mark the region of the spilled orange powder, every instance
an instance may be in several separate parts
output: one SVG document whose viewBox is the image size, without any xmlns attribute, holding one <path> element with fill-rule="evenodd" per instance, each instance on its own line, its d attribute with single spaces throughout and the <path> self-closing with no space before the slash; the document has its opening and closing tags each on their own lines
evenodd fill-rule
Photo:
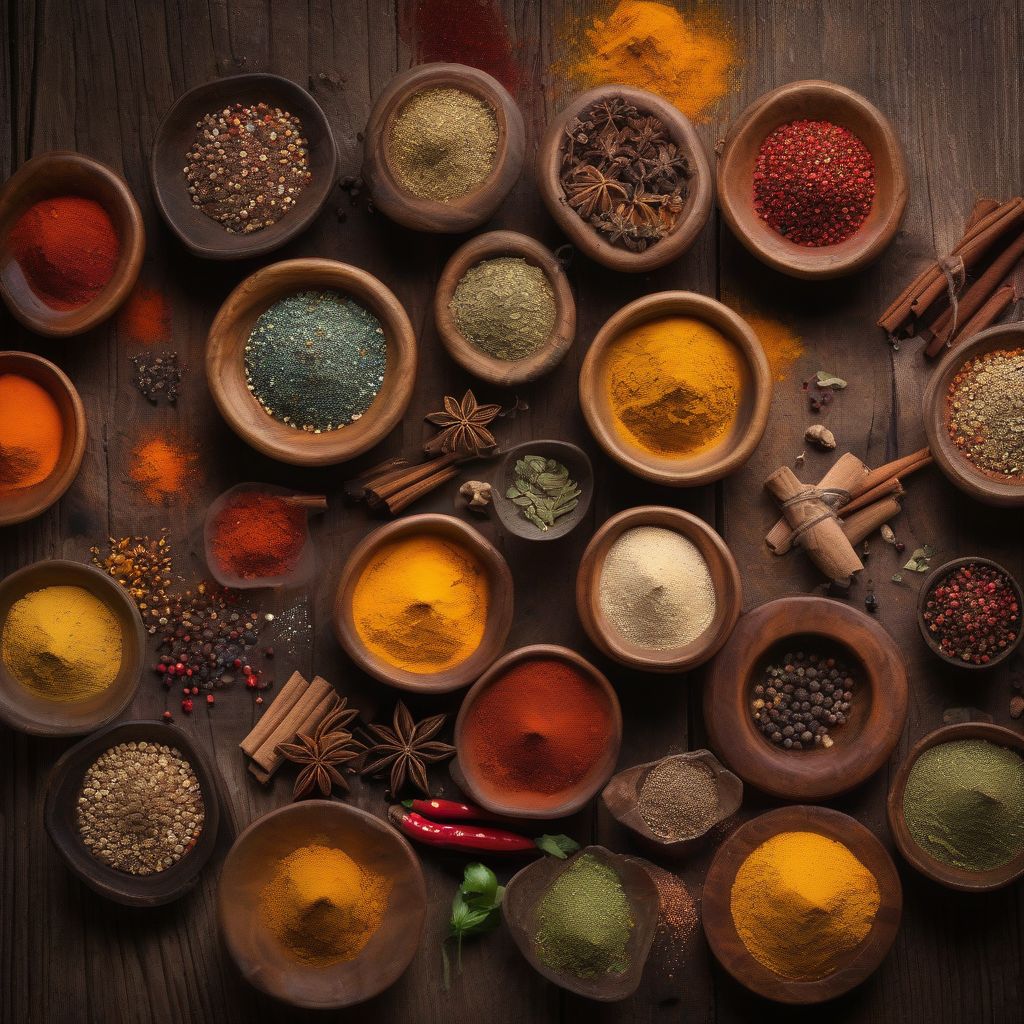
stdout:
<svg viewBox="0 0 1024 1024">
<path fill-rule="evenodd" d="M 171 328 L 171 310 L 166 298 L 158 289 L 144 286 L 140 282 L 133 290 L 118 316 L 118 326 L 133 340 L 139 343 L 148 345 L 169 339 Z"/>
<path fill-rule="evenodd" d="M 787 379 L 789 369 L 805 353 L 800 337 L 786 324 L 762 314 L 740 310 L 739 314 L 753 329 L 766 353 L 774 379 L 779 382 Z"/>
<path fill-rule="evenodd" d="M 186 482 L 191 480 L 197 468 L 198 456 L 194 448 L 179 441 L 173 437 L 157 435 L 138 444 L 132 452 L 131 478 L 138 484 L 146 498 L 154 504 L 167 504 L 179 493 L 185 489 Z"/>
</svg>

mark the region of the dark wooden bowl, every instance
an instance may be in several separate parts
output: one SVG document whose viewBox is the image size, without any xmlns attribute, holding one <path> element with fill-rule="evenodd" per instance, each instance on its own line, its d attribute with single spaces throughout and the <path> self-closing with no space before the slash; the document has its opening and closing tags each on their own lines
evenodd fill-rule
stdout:
<svg viewBox="0 0 1024 1024">
<path fill-rule="evenodd" d="M 452 516 L 440 514 L 420 514 L 407 517 L 377 528 L 362 540 L 350 554 L 341 572 L 333 608 L 333 622 L 337 639 L 348 655 L 360 668 L 385 684 L 410 692 L 437 694 L 450 692 L 468 685 L 496 659 L 505 644 L 513 619 L 514 593 L 511 573 L 503 556 L 473 527 Z M 478 648 L 461 663 L 443 672 L 424 674 L 411 672 L 386 662 L 365 647 L 357 632 L 352 613 L 352 599 L 356 585 L 364 569 L 381 546 L 401 538 L 419 534 L 435 534 L 462 545 L 478 558 L 487 574 L 490 588 L 490 605 L 484 633 Z"/>
<path fill-rule="evenodd" d="M 531 966 L 551 982 L 569 991 L 594 1000 L 609 1002 L 625 999 L 638 988 L 654 937 L 660 906 L 658 891 L 650 876 L 637 859 L 613 853 L 600 846 L 588 846 L 567 860 L 544 857 L 523 868 L 512 877 L 505 890 L 502 906 L 504 920 L 519 950 Z M 629 903 L 634 923 L 627 946 L 628 969 L 620 974 L 606 975 L 588 979 L 551 968 L 540 959 L 534 940 L 537 924 L 537 909 L 542 898 L 559 877 L 583 854 L 589 854 L 616 872 Z"/>
<path fill-rule="evenodd" d="M 811 596 L 796 596 L 771 601 L 742 616 L 726 645 L 712 664 L 704 688 L 704 714 L 712 749 L 749 785 L 779 798 L 794 801 L 828 800 L 861 784 L 885 764 L 902 734 L 908 708 L 908 686 L 905 662 L 890 634 L 867 614 L 835 600 Z M 818 747 L 793 751 L 775 745 L 757 729 L 750 708 L 753 686 L 760 681 L 762 668 L 785 648 L 803 646 L 836 648 L 855 674 L 857 686 L 847 722 L 830 730 L 834 744 L 829 750 Z"/>
<path fill-rule="evenodd" d="M 56 403 L 63 425 L 63 440 L 60 453 L 53 471 L 45 480 L 33 485 L 0 493 L 0 528 L 34 518 L 58 501 L 68 489 L 78 474 L 84 453 L 87 439 L 86 417 L 82 401 L 73 383 L 55 364 L 35 354 L 11 351 L 0 353 L 0 375 L 13 373 L 32 380 L 47 391 Z"/>
<path fill-rule="evenodd" d="M 692 292 L 670 291 L 650 294 L 623 306 L 604 323 L 588 349 L 580 374 L 579 385 L 580 404 L 590 430 L 605 452 L 634 474 L 665 486 L 684 487 L 700 486 L 723 478 L 743 466 L 757 446 L 766 427 L 773 386 L 772 375 L 763 349 L 751 327 L 735 312 L 713 299 Z M 708 451 L 680 458 L 655 457 L 619 435 L 614 424 L 613 414 L 602 387 L 602 371 L 609 347 L 623 333 L 645 322 L 671 316 L 693 317 L 706 321 L 734 344 L 746 364 L 747 378 L 743 387 L 736 419 L 730 432 L 718 445 Z"/>
<path fill-rule="evenodd" d="M 809 279 L 833 278 L 856 272 L 875 260 L 892 240 L 900 224 L 909 192 L 902 149 L 891 123 L 867 98 L 842 86 L 824 81 L 810 80 L 789 83 L 760 96 L 740 116 L 730 129 L 717 168 L 717 185 L 721 212 L 732 231 L 753 255 L 772 268 L 794 277 Z M 850 130 L 862 140 L 874 159 L 876 191 L 873 207 L 857 233 L 839 244 L 819 247 L 801 246 L 783 237 L 757 215 L 753 205 L 753 175 L 758 151 L 765 137 L 781 125 L 800 119 L 825 119 Z"/>
<path fill-rule="evenodd" d="M 0 295 L 14 317 L 35 333 L 55 337 L 67 337 L 83 333 L 109 318 L 124 302 L 138 278 L 145 250 L 145 231 L 140 209 L 126 182 L 108 166 L 84 155 L 67 151 L 54 151 L 31 158 L 6 183 L 0 191 Z M 108 214 L 118 235 L 120 246 L 119 258 L 111 279 L 93 300 L 73 310 L 56 310 L 45 304 L 33 291 L 13 256 L 9 243 L 9 233 L 22 215 L 37 202 L 64 195 L 82 196 L 100 204 Z"/>
<path fill-rule="evenodd" d="M 206 354 L 207 381 L 217 407 L 234 431 L 260 453 L 283 462 L 306 466 L 332 465 L 352 459 L 379 443 L 401 420 L 410 399 L 416 374 L 417 356 L 415 336 L 409 318 L 396 296 L 379 279 L 356 267 L 325 259 L 305 258 L 274 263 L 259 270 L 241 282 L 222 304 L 209 331 Z M 357 420 L 341 428 L 317 434 L 294 428 L 271 417 L 247 388 L 243 352 L 257 319 L 273 304 L 287 296 L 308 289 L 332 289 L 348 295 L 378 318 L 385 332 L 388 363 L 384 383 L 369 409 Z"/>
<path fill-rule="evenodd" d="M 409 843 L 385 822 L 364 810 L 338 801 L 308 800 L 287 805 L 257 818 L 237 839 L 228 854 L 221 872 L 217 898 L 219 924 L 229 952 L 246 980 L 260 990 L 291 1005 L 313 1009 L 338 1009 L 365 1001 L 385 990 L 402 975 L 418 951 L 426 913 L 426 888 L 421 866 Z M 356 958 L 326 967 L 312 967 L 292 960 L 263 925 L 261 909 L 262 892 L 280 861 L 302 845 L 314 842 L 335 847 L 392 881 L 392 885 L 382 923 Z"/>
<path fill-rule="evenodd" d="M 471 374 L 492 384 L 507 387 L 532 381 L 546 374 L 559 364 L 573 343 L 576 327 L 576 308 L 571 288 L 562 266 L 552 252 L 532 237 L 512 231 L 494 231 L 471 238 L 453 254 L 444 268 L 435 293 L 434 304 L 435 323 L 441 339 L 451 357 Z M 470 342 L 456 326 L 455 319 L 449 307 L 456 288 L 467 271 L 483 261 L 502 257 L 517 257 L 538 268 L 544 273 L 554 294 L 556 317 L 553 330 L 546 342 L 533 355 L 517 360 L 501 360 L 487 354 Z"/>
<path fill-rule="evenodd" d="M 91 735 L 65 752 L 51 770 L 46 790 L 44 820 L 50 838 L 71 871 L 100 895 L 124 905 L 150 907 L 165 904 L 180 898 L 193 887 L 215 847 L 220 817 L 220 809 L 215 769 L 204 753 L 182 730 L 160 721 L 131 721 L 109 726 Z M 203 827 L 195 847 L 168 869 L 153 875 L 135 876 L 108 866 L 97 859 L 81 840 L 75 820 L 75 811 L 84 775 L 99 756 L 114 745 L 128 742 L 153 742 L 175 747 L 191 765 L 201 788 L 205 815 Z"/>
<path fill-rule="evenodd" d="M 365 132 L 362 175 L 368 186 L 374 205 L 395 222 L 416 230 L 438 233 L 458 233 L 473 230 L 493 215 L 520 176 L 525 148 L 525 131 L 522 115 L 508 91 L 493 77 L 477 68 L 451 63 L 429 63 L 414 66 L 392 78 L 373 106 Z M 411 96 L 428 88 L 452 88 L 471 93 L 489 105 L 494 112 L 498 129 L 498 142 L 491 174 L 476 190 L 447 203 L 415 197 L 399 184 L 392 170 L 386 141 L 394 120 L 400 109 Z"/>
<path fill-rule="evenodd" d="M 573 244 L 588 257 L 613 270 L 630 273 L 646 273 L 672 262 L 688 250 L 709 219 L 713 197 L 713 179 L 701 139 L 686 116 L 673 105 L 654 93 L 624 85 L 613 84 L 592 89 L 577 96 L 551 121 L 540 144 L 537 161 L 537 183 L 541 196 L 551 215 Z M 641 253 L 635 253 L 609 242 L 568 205 L 560 180 L 563 143 L 567 124 L 594 103 L 619 96 L 638 108 L 659 118 L 667 128 L 670 136 L 688 158 L 693 171 L 684 207 L 671 232 Z"/>
<path fill-rule="evenodd" d="M 328 119 L 311 95 L 292 81 L 274 74 L 256 73 L 233 76 L 205 83 L 181 95 L 163 117 L 154 139 L 149 166 L 151 185 L 156 205 L 169 228 L 193 254 L 207 259 L 230 260 L 260 256 L 279 248 L 306 229 L 321 211 L 336 182 L 337 151 Z M 195 137 L 197 123 L 207 114 L 216 112 L 235 103 L 251 104 L 264 102 L 296 115 L 301 120 L 303 133 L 308 142 L 308 157 L 312 180 L 299 196 L 295 205 L 276 223 L 251 234 L 231 233 L 196 206 L 189 195 L 183 168 Z"/>
<path fill-rule="evenodd" d="M 950 889 L 971 893 L 989 892 L 1009 885 L 1024 876 L 1024 852 L 1002 866 L 982 871 L 971 871 L 942 863 L 934 858 L 914 841 L 906 823 L 903 810 L 905 789 L 913 766 L 922 753 L 934 746 L 952 741 L 978 739 L 1011 749 L 1024 757 L 1024 737 L 1010 729 L 984 722 L 968 722 L 938 728 L 918 741 L 899 767 L 888 796 L 887 811 L 890 830 L 897 848 L 909 864 L 928 878 Z"/>
<path fill-rule="evenodd" d="M 809 806 L 789 806 L 770 811 L 746 822 L 721 845 L 711 865 L 704 884 L 702 912 L 705 934 L 715 957 L 735 980 L 760 996 L 779 1002 L 800 1005 L 824 1002 L 850 991 L 872 974 L 889 952 L 899 928 L 902 910 L 902 887 L 892 859 L 874 834 L 853 818 L 829 808 Z M 734 925 L 731 909 L 731 893 L 736 874 L 748 856 L 763 843 L 781 833 L 792 831 L 813 832 L 843 844 L 876 878 L 881 900 L 872 928 L 844 966 L 827 977 L 814 981 L 793 981 L 775 974 L 756 960 L 746 948 Z"/>
<path fill-rule="evenodd" d="M 32 693 L 11 676 L 0 658 L 0 718 L 14 729 L 34 735 L 52 736 L 84 734 L 102 727 L 123 713 L 135 696 L 146 651 L 146 635 L 139 612 L 129 596 L 112 577 L 91 566 L 68 560 L 44 560 L 25 566 L 0 581 L 0 632 L 13 604 L 28 593 L 54 585 L 69 585 L 83 588 L 104 602 L 116 616 L 121 629 L 122 653 L 120 669 L 109 687 L 88 699 L 76 702 L 48 701 Z"/>
<path fill-rule="evenodd" d="M 641 506 L 618 513 L 606 521 L 593 536 L 582 556 L 576 581 L 576 602 L 578 615 L 590 639 L 603 653 L 624 665 L 652 672 L 677 673 L 689 670 L 707 661 L 721 649 L 735 626 L 742 607 L 742 591 L 739 572 L 732 554 L 722 538 L 702 520 L 688 512 L 666 506 Z M 605 560 L 612 545 L 627 531 L 642 526 L 660 527 L 673 530 L 692 542 L 699 549 L 707 564 L 715 590 L 717 604 L 714 618 L 702 635 L 683 647 L 661 650 L 645 648 L 631 642 L 621 635 L 600 608 L 600 579 Z"/>
<path fill-rule="evenodd" d="M 558 645 L 535 644 L 509 652 L 493 664 L 477 681 L 465 696 L 457 717 L 454 733 L 454 743 L 459 753 L 449 765 L 453 780 L 475 803 L 494 814 L 510 818 L 542 820 L 566 817 L 582 809 L 607 783 L 616 766 L 622 738 L 622 716 L 617 694 L 606 677 L 598 669 L 576 652 Z M 521 663 L 533 659 L 554 659 L 562 661 L 588 677 L 606 696 L 611 713 L 612 727 L 608 742 L 589 774 L 558 804 L 544 809 L 522 806 L 491 794 L 485 784 L 478 766 L 470 760 L 462 738 L 474 705 L 484 690 Z"/>
</svg>

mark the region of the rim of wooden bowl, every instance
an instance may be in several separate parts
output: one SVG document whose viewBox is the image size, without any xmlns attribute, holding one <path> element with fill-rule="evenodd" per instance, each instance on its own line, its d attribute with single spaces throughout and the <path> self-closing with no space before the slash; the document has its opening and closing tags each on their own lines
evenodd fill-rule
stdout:
<svg viewBox="0 0 1024 1024">
<path fill-rule="evenodd" d="M 338 1009 L 366 1001 L 388 988 L 404 973 L 419 949 L 426 913 L 426 887 L 420 862 L 407 840 L 385 822 L 363 809 L 334 800 L 304 800 L 275 809 L 254 820 L 237 838 L 226 856 L 218 884 L 217 910 L 220 929 L 229 953 L 245 979 L 257 989 L 290 1005 L 313 1009 Z M 379 927 L 357 958 L 319 969 L 294 962 L 278 951 L 258 919 L 259 895 L 278 859 L 310 841 L 331 842 L 332 818 L 335 835 L 360 833 L 393 848 L 390 902 Z M 383 871 L 384 862 L 379 852 L 373 862 Z"/>
<path fill-rule="evenodd" d="M 635 475 L 666 486 L 695 487 L 716 481 L 734 472 L 747 461 L 761 440 L 767 423 L 773 388 L 772 376 L 764 350 L 752 328 L 735 312 L 714 299 L 687 291 L 664 291 L 650 294 L 625 305 L 605 321 L 589 347 L 580 372 L 578 397 L 591 434 L 606 453 Z M 619 435 L 602 388 L 601 372 L 608 350 L 622 333 L 648 321 L 673 316 L 690 317 L 705 321 L 734 345 L 745 362 L 749 378 L 742 392 L 740 407 L 730 433 L 710 451 L 680 458 L 663 458 L 651 455 Z"/>
<path fill-rule="evenodd" d="M 704 684 L 703 709 L 711 747 L 746 784 L 778 798 L 797 801 L 824 801 L 859 786 L 884 765 L 899 741 L 906 719 L 909 693 L 905 661 L 890 634 L 870 615 L 835 600 L 817 596 L 799 595 L 770 601 L 742 616 L 726 645 L 712 664 Z M 791 638 L 836 644 L 860 671 L 851 720 L 833 731 L 834 747 L 791 751 L 773 745 L 756 727 L 748 707 L 755 674 L 770 653 Z"/>
<path fill-rule="evenodd" d="M 487 220 L 503 202 L 521 174 L 525 147 L 525 129 L 522 115 L 512 97 L 502 84 L 482 70 L 457 63 L 437 62 L 417 65 L 393 77 L 373 105 L 365 131 L 363 173 L 375 206 L 392 220 L 410 229 L 439 233 L 457 233 L 471 230 Z M 392 171 L 385 138 L 400 108 L 413 95 L 425 89 L 449 87 L 469 92 L 489 105 L 495 114 L 498 130 L 498 145 L 491 173 L 477 189 L 448 203 L 416 197 L 401 187 Z"/>
<path fill-rule="evenodd" d="M 55 585 L 79 586 L 96 596 L 115 614 L 121 627 L 122 651 L 120 668 L 112 683 L 103 691 L 84 701 L 64 703 L 46 700 L 32 694 L 12 677 L 0 658 L 0 718 L 12 728 L 32 735 L 49 736 L 78 735 L 91 732 L 107 724 L 124 712 L 136 693 L 146 651 L 146 636 L 141 617 L 133 601 L 113 578 L 93 566 L 69 560 L 40 560 L 15 571 L 0 582 L 0 633 L 13 603 L 32 591 Z"/>
<path fill-rule="evenodd" d="M 976 334 L 968 341 L 947 352 L 932 373 L 923 400 L 925 431 L 935 462 L 952 484 L 970 497 L 989 505 L 1008 508 L 1024 507 L 1024 479 L 1015 483 L 980 470 L 960 454 L 949 436 L 947 392 L 952 380 L 966 361 L 996 349 L 1024 347 L 1024 324 L 1013 323 L 992 327 Z"/>
<path fill-rule="evenodd" d="M 416 341 L 411 322 L 397 297 L 383 282 L 360 268 L 326 259 L 306 258 L 276 262 L 253 273 L 235 288 L 221 306 L 209 330 L 206 353 L 207 382 L 218 409 L 234 432 L 261 454 L 293 465 L 312 466 L 332 465 L 352 459 L 378 444 L 401 421 L 412 394 L 417 363 Z M 246 386 L 243 350 L 258 317 L 277 301 L 301 291 L 318 288 L 338 291 L 367 308 L 380 321 L 386 337 L 388 362 L 384 383 L 368 410 L 358 420 L 336 430 L 313 434 L 281 423 L 266 412 Z"/>
<path fill-rule="evenodd" d="M 31 353 L 16 351 L 0 351 L 0 374 L 13 373 L 30 379 L 45 389 L 57 404 L 63 427 L 63 436 L 60 454 L 53 471 L 47 478 L 37 484 L 0 493 L 0 528 L 29 520 L 39 515 L 58 501 L 67 491 L 75 479 L 80 469 L 87 441 L 87 424 L 85 411 L 80 395 L 72 382 L 62 370 L 49 360 Z"/>
<path fill-rule="evenodd" d="M 62 150 L 56 150 L 31 158 L 0 188 L 0 295 L 11 313 L 21 324 L 36 333 L 51 337 L 68 337 L 88 331 L 110 317 L 126 300 L 139 275 L 145 250 L 145 229 L 140 209 L 126 181 L 108 166 L 83 154 Z M 118 235 L 120 251 L 112 277 L 94 299 L 75 309 L 63 311 L 50 308 L 32 291 L 10 249 L 9 235 L 20 216 L 36 202 L 62 195 L 78 195 L 98 202 L 108 214 Z"/>
<path fill-rule="evenodd" d="M 460 707 L 454 730 L 454 743 L 459 754 L 449 765 L 453 780 L 475 803 L 494 814 L 511 818 L 545 820 L 566 817 L 582 809 L 607 783 L 615 769 L 622 740 L 622 713 L 617 694 L 605 675 L 580 654 L 564 646 L 551 644 L 533 644 L 513 650 L 494 662 L 469 690 Z M 608 702 L 611 714 L 611 730 L 606 748 L 589 773 L 560 803 L 545 809 L 526 808 L 491 797 L 479 784 L 479 775 L 468 759 L 462 736 L 473 706 L 483 691 L 521 663 L 538 659 L 562 661 L 586 676 L 601 690 Z"/>
<path fill-rule="evenodd" d="M 336 636 L 341 646 L 358 667 L 385 684 L 408 692 L 438 694 L 451 692 L 468 685 L 495 660 L 505 644 L 513 619 L 514 595 L 512 575 L 504 558 L 498 550 L 472 526 L 450 515 L 428 513 L 410 516 L 379 527 L 362 539 L 349 555 L 342 569 L 335 595 L 332 617 Z M 430 673 L 415 673 L 390 664 L 368 650 L 358 635 L 352 615 L 352 598 L 357 583 L 366 565 L 381 546 L 404 536 L 434 534 L 453 539 L 474 554 L 487 573 L 490 589 L 490 604 L 483 638 L 476 650 L 460 663 L 442 672 Z"/>
<path fill-rule="evenodd" d="M 985 722 L 968 722 L 943 726 L 927 734 L 914 745 L 897 770 L 887 801 L 888 823 L 896 846 L 905 860 L 921 874 L 947 888 L 966 893 L 990 892 L 1007 886 L 1024 876 L 1024 850 L 1004 865 L 984 871 L 971 871 L 944 864 L 934 858 L 918 845 L 911 835 L 905 820 L 903 808 L 905 789 L 913 766 L 922 753 L 934 746 L 957 740 L 982 739 L 1012 750 L 1024 757 L 1024 737 L 1008 728 Z"/>
<path fill-rule="evenodd" d="M 710 217 L 714 193 L 714 180 L 701 139 L 688 118 L 675 106 L 652 92 L 620 84 L 610 84 L 591 89 L 577 96 L 551 120 L 540 143 L 537 160 L 537 186 L 549 213 L 573 244 L 591 259 L 615 271 L 634 273 L 648 272 L 676 260 L 690 248 Z M 671 232 L 641 253 L 634 253 L 610 243 L 568 206 L 560 182 L 560 169 L 562 145 L 567 124 L 592 104 L 611 97 L 620 97 L 643 111 L 651 113 L 663 122 L 674 142 L 685 151 L 693 170 L 686 205 Z"/>
<path fill-rule="evenodd" d="M 308 92 L 290 79 L 268 73 L 248 73 L 209 81 L 191 89 L 177 98 L 162 118 L 155 135 L 149 162 L 150 184 L 156 206 L 171 232 L 196 256 L 216 260 L 235 260 L 263 255 L 277 249 L 308 228 L 324 206 L 336 182 L 337 152 L 330 124 L 322 108 Z M 195 133 L 196 124 L 203 116 L 236 103 L 268 102 L 299 116 L 308 144 L 309 163 L 314 179 L 298 198 L 296 206 L 274 224 L 251 234 L 230 233 L 191 202 L 182 168 Z"/>
<path fill-rule="evenodd" d="M 577 613 L 589 638 L 606 655 L 624 665 L 652 672 L 677 673 L 697 667 L 713 657 L 727 641 L 735 626 L 742 608 L 742 586 L 736 561 L 726 543 L 712 527 L 693 514 L 669 506 L 639 506 L 616 514 L 607 520 L 594 534 L 582 556 L 576 582 Z M 700 636 L 685 646 L 662 651 L 648 649 L 633 643 L 621 636 L 601 609 L 599 592 L 601 574 L 609 549 L 626 531 L 643 526 L 654 526 L 673 530 L 693 543 L 707 562 L 716 593 L 716 611 L 711 623 Z"/>
<path fill-rule="evenodd" d="M 908 194 L 908 182 L 901 144 L 889 120 L 866 97 L 843 86 L 823 80 L 802 80 L 783 85 L 760 96 L 744 110 L 729 130 L 717 167 L 717 186 L 721 213 L 735 236 L 758 259 L 779 272 L 802 279 L 836 278 L 858 271 L 877 258 L 894 237 L 904 213 Z M 876 196 L 870 213 L 856 233 L 838 245 L 817 247 L 801 246 L 782 237 L 754 212 L 752 176 L 758 150 L 765 137 L 778 126 L 802 118 L 824 118 L 854 132 L 870 151 L 875 163 Z"/>
<path fill-rule="evenodd" d="M 447 351 L 457 363 L 474 376 L 493 384 L 505 387 L 536 380 L 553 370 L 563 359 L 574 341 L 576 328 L 576 305 L 567 276 L 554 254 L 537 240 L 519 232 L 500 230 L 479 235 L 464 243 L 451 257 L 443 269 L 434 295 L 434 318 L 439 335 Z M 488 355 L 470 342 L 458 328 L 449 306 L 455 290 L 465 274 L 480 262 L 501 257 L 519 257 L 543 272 L 553 292 L 556 306 L 555 326 L 544 344 L 530 356 L 515 360 L 504 360 Z"/>
</svg>

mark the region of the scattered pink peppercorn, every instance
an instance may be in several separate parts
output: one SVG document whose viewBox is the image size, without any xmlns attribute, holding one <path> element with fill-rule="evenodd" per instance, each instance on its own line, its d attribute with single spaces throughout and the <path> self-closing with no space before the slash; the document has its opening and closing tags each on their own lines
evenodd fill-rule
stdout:
<svg viewBox="0 0 1024 1024">
<path fill-rule="evenodd" d="M 191 698 L 182 699 L 181 706 L 184 713 L 189 714 L 193 711 L 194 704 Z"/>
<path fill-rule="evenodd" d="M 208 706 L 213 706 L 215 703 L 215 695 L 211 693 L 206 695 L 206 702 Z"/>
<path fill-rule="evenodd" d="M 173 719 L 173 715 L 169 710 L 165 710 L 162 714 L 162 717 L 165 722 L 171 722 Z"/>
</svg>

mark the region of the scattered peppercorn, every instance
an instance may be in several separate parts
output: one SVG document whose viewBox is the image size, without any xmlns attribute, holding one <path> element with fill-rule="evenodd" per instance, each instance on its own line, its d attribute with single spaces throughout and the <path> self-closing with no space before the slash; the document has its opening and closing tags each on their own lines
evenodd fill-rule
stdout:
<svg viewBox="0 0 1024 1024">
<path fill-rule="evenodd" d="M 162 397 L 170 404 L 175 404 L 178 397 L 182 374 L 177 352 L 171 351 L 164 351 L 157 354 L 141 353 L 130 357 L 135 370 L 134 384 L 141 394 L 154 405 L 158 404 L 158 400 Z"/>
</svg>

